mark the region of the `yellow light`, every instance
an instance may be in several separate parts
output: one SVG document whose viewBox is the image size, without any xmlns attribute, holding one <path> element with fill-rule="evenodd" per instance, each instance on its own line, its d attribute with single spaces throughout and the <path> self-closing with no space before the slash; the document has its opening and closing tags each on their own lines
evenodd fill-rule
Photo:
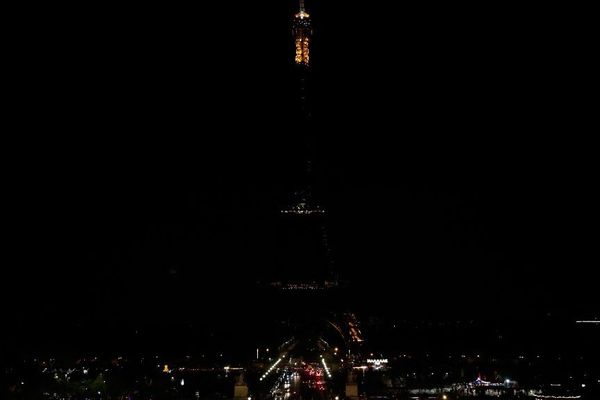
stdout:
<svg viewBox="0 0 600 400">
<path fill-rule="evenodd" d="M 309 57 L 310 39 L 307 37 L 300 36 L 295 39 L 295 63 L 300 64 L 309 65 Z"/>
<path fill-rule="evenodd" d="M 302 19 L 307 18 L 311 17 L 310 16 L 307 12 L 303 11 L 298 12 L 300 13 L 295 14 L 295 17 Z"/>
</svg>

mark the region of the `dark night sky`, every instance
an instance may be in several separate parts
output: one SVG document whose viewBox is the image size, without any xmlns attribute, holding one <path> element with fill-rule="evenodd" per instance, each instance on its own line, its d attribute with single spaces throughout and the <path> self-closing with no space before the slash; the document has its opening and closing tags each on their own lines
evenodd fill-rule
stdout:
<svg viewBox="0 0 600 400">
<path fill-rule="evenodd" d="M 293 1 L 215 5 L 193 10 L 176 9 L 76 10 L 76 18 L 62 16 L 49 22 L 42 10 L 30 23 L 22 28 L 22 90 L 16 101 L 20 121 L 9 167 L 9 249 L 16 254 L 5 257 L 9 303 L 17 331 L 48 322 L 143 319 L 197 318 L 201 314 L 220 314 L 219 305 L 207 309 L 208 290 L 216 288 L 242 302 L 258 268 L 268 268 L 275 236 L 273 229 L 277 207 L 290 189 L 300 155 L 289 109 L 293 105 L 289 22 Z M 481 310 L 535 312 L 558 308 L 576 312 L 593 309 L 592 235 L 587 232 L 597 222 L 594 178 L 585 145 L 572 139 L 582 131 L 591 106 L 583 99 L 590 86 L 585 53 L 571 42 L 552 9 L 511 9 L 492 6 L 402 6 L 392 9 L 388 3 L 335 1 L 307 3 L 314 16 L 314 106 L 321 144 L 317 162 L 320 173 L 318 191 L 331 212 L 331 231 L 339 266 L 367 297 L 379 292 L 376 304 L 411 315 L 435 313 L 440 303 L 464 316 Z M 178 311 L 164 314 L 155 311 L 172 308 Z"/>
</svg>

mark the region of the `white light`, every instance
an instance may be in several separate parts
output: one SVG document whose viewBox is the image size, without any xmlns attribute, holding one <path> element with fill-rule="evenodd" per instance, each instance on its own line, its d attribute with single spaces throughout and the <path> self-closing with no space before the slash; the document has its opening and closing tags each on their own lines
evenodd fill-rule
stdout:
<svg viewBox="0 0 600 400">
<path fill-rule="evenodd" d="M 325 370 L 329 378 L 331 378 L 331 375 L 328 367 L 325 361 L 325 360 L 321 354 L 321 360 Z"/>
<path fill-rule="evenodd" d="M 180 385 L 183 386 L 184 386 L 185 383 L 183 377 L 180 382 Z"/>
<path fill-rule="evenodd" d="M 367 363 L 379 364 L 383 364 L 388 363 L 388 359 L 367 359 Z"/>
</svg>

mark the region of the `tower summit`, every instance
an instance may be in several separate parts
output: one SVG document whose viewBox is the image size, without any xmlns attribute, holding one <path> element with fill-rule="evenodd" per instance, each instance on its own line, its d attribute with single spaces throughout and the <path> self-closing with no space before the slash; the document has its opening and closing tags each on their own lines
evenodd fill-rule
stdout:
<svg viewBox="0 0 600 400">
<path fill-rule="evenodd" d="M 299 12 L 294 15 L 292 30 L 295 42 L 295 53 L 294 60 L 297 65 L 304 67 L 309 67 L 310 63 L 310 43 L 312 35 L 312 25 L 310 16 L 305 9 L 304 0 L 299 0 Z"/>
<path fill-rule="evenodd" d="M 299 83 L 298 109 L 299 113 L 297 122 L 299 128 L 303 133 L 305 144 L 308 148 L 312 147 L 311 128 L 309 124 L 311 117 L 311 113 L 308 98 L 308 77 L 310 72 L 311 48 L 311 42 L 313 33 L 312 22 L 309 13 L 305 10 L 304 0 L 299 0 L 299 11 L 293 16 L 292 23 L 292 32 L 294 40 L 294 59 L 295 71 L 298 77 Z"/>
</svg>

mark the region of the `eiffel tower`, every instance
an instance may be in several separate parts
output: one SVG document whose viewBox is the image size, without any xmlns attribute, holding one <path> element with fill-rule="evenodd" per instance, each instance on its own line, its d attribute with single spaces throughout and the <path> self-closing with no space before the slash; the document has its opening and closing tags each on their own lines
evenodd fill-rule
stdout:
<svg viewBox="0 0 600 400">
<path fill-rule="evenodd" d="M 309 86 L 311 73 L 311 45 L 313 30 L 311 18 L 304 5 L 304 0 L 299 0 L 299 9 L 292 19 L 292 30 L 294 41 L 293 65 L 298 92 L 295 119 L 292 129 L 302 147 L 303 156 L 298 163 L 302 173 L 290 183 L 295 187 L 278 211 L 276 256 L 275 260 L 276 266 L 262 283 L 270 290 L 261 291 L 265 307 L 280 307 L 269 323 L 275 322 L 271 330 L 279 335 L 271 345 L 277 348 L 278 359 L 262 373 L 260 381 L 263 385 L 273 383 L 269 378 L 277 368 L 297 369 L 299 365 L 322 365 L 326 374 L 331 375 L 325 364 L 327 359 L 345 359 L 344 370 L 360 357 L 364 342 L 359 321 L 355 314 L 348 310 L 350 295 L 347 285 L 340 283 L 329 238 L 328 221 L 328 211 L 319 200 L 318 191 L 313 189 L 318 181 L 318 169 L 316 153 L 318 142 L 315 138 Z"/>
<path fill-rule="evenodd" d="M 294 69 L 298 84 L 297 109 L 294 123 L 305 155 L 302 175 L 295 183 L 296 188 L 280 210 L 280 218 L 277 230 L 278 234 L 276 264 L 277 271 L 271 279 L 270 285 L 281 290 L 323 290 L 335 288 L 339 285 L 330 244 L 327 223 L 327 211 L 315 198 L 313 190 L 316 173 L 313 168 L 316 144 L 308 86 L 311 72 L 311 45 L 313 30 L 310 14 L 305 9 L 304 0 L 300 0 L 298 12 L 294 16 L 292 22 L 292 32 L 294 39 Z"/>
</svg>

